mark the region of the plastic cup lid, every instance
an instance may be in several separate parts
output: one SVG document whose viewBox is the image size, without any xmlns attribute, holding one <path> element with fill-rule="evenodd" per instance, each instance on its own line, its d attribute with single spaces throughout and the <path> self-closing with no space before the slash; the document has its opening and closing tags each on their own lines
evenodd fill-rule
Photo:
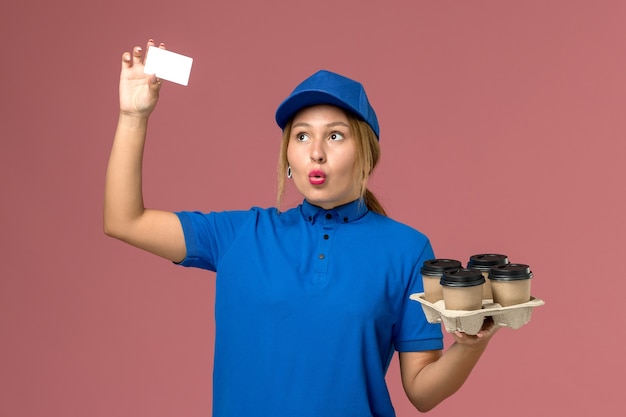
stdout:
<svg viewBox="0 0 626 417">
<path fill-rule="evenodd" d="M 420 271 L 422 275 L 431 276 L 435 276 L 440 277 L 444 271 L 451 269 L 455 269 L 462 268 L 462 265 L 460 261 L 452 259 L 434 259 L 425 261 Z"/>
<path fill-rule="evenodd" d="M 489 274 L 489 279 L 502 281 L 519 280 L 530 279 L 533 275 L 528 265 L 515 263 L 515 264 L 510 263 L 510 264 L 491 267 Z"/>
<path fill-rule="evenodd" d="M 468 268 L 474 268 L 484 270 L 489 270 L 492 266 L 501 265 L 505 265 L 509 263 L 508 255 L 487 253 L 485 254 L 477 254 L 471 256 L 467 265 Z"/>
<path fill-rule="evenodd" d="M 441 286 L 456 287 L 467 287 L 480 285 L 486 282 L 480 270 L 468 268 L 462 268 L 458 269 L 445 271 L 440 281 Z"/>
</svg>

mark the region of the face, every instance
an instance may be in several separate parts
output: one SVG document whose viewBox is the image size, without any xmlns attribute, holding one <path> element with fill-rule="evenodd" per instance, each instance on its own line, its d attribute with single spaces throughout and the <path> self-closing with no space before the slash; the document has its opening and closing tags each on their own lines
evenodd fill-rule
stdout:
<svg viewBox="0 0 626 417">
<path fill-rule="evenodd" d="M 287 157 L 291 170 L 294 183 L 299 192 L 311 203 L 326 209 L 330 209 L 351 202 L 359 197 L 359 187 L 354 182 L 354 170 L 356 146 L 354 137 L 346 114 L 339 108 L 328 105 L 317 105 L 302 110 L 293 118 L 287 151 Z"/>
</svg>

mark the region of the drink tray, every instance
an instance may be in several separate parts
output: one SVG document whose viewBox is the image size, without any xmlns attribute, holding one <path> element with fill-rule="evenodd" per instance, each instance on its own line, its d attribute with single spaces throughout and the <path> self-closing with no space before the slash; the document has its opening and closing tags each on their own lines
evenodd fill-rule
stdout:
<svg viewBox="0 0 626 417">
<path fill-rule="evenodd" d="M 533 308 L 544 305 L 544 301 L 534 297 L 531 297 L 530 301 L 512 306 L 503 307 L 499 304 L 495 303 L 490 299 L 484 299 L 482 309 L 469 311 L 463 310 L 446 310 L 443 299 L 432 304 L 424 299 L 424 293 L 415 293 L 410 296 L 410 299 L 421 303 L 428 322 L 433 323 L 443 323 L 447 332 L 461 331 L 467 334 L 474 335 L 478 333 L 482 326 L 485 317 L 491 317 L 497 325 L 514 329 L 518 329 L 530 321 Z"/>
</svg>

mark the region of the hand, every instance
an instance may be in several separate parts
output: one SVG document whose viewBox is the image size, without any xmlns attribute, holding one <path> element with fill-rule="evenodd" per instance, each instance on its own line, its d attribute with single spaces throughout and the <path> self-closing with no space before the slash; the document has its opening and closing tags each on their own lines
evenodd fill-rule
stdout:
<svg viewBox="0 0 626 417">
<path fill-rule="evenodd" d="M 150 75 L 144 74 L 144 64 L 147 50 L 149 46 L 155 46 L 154 42 L 151 38 L 148 42 L 145 50 L 138 46 L 134 47 L 132 52 L 125 52 L 122 56 L 122 67 L 120 77 L 119 91 L 120 101 L 120 112 L 126 114 L 134 116 L 147 117 L 151 114 L 157 103 L 161 85 L 161 80 L 154 75 Z M 165 49 L 165 44 L 161 43 L 158 48 Z"/>
<path fill-rule="evenodd" d="M 495 323 L 491 317 L 487 317 L 484 321 L 480 331 L 475 335 L 469 335 L 462 332 L 457 331 L 451 334 L 457 343 L 469 346 L 472 345 L 486 345 L 487 343 L 500 328 L 500 326 Z"/>
</svg>

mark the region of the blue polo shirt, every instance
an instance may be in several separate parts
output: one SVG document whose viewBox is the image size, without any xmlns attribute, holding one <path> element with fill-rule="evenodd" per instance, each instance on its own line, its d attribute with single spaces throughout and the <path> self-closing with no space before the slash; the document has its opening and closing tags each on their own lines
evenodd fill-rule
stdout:
<svg viewBox="0 0 626 417">
<path fill-rule="evenodd" d="M 177 212 L 185 234 L 187 253 L 182 265 L 216 271 L 214 380 L 213 417 L 294 416 L 303 417 L 395 416 L 385 381 L 385 375 L 394 351 L 418 351 L 443 349 L 443 340 L 440 325 L 427 323 L 419 303 L 409 300 L 409 294 L 423 291 L 420 272 L 423 262 L 434 257 L 429 241 L 423 234 L 408 226 L 368 210 L 360 200 L 330 210 L 322 209 L 305 201 L 297 207 L 282 213 L 273 208 L 209 213 Z"/>
</svg>

